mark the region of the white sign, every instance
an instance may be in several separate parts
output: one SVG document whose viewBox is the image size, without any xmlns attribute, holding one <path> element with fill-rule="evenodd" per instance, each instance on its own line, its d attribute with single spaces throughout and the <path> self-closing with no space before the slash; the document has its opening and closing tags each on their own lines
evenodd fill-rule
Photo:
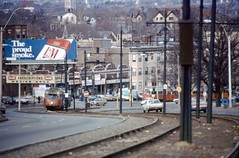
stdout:
<svg viewBox="0 0 239 158">
<path fill-rule="evenodd" d="M 164 89 L 167 89 L 167 84 L 164 84 L 163 88 L 164 86 Z"/>
<path fill-rule="evenodd" d="M 20 75 L 11 74 L 7 74 L 6 78 L 6 82 L 9 83 L 19 83 L 19 81 L 22 83 L 30 83 L 45 84 L 60 83 L 61 76 L 60 75 L 44 74 L 22 74 L 19 76 Z"/>
<path fill-rule="evenodd" d="M 95 74 L 95 80 L 101 80 L 101 75 L 99 74 Z"/>
</svg>

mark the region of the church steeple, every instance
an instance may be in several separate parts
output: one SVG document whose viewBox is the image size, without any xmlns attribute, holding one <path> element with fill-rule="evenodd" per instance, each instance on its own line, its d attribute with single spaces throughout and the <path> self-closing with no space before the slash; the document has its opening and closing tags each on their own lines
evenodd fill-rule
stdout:
<svg viewBox="0 0 239 158">
<path fill-rule="evenodd" d="M 68 13 L 75 13 L 76 11 L 76 0 L 65 0 L 65 12 Z"/>
</svg>

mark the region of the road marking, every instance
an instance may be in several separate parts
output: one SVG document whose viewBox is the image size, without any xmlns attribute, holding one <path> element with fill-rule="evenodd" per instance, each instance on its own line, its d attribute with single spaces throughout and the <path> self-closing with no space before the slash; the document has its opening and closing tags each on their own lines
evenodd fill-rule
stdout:
<svg viewBox="0 0 239 158">
<path fill-rule="evenodd" d="M 32 126 L 29 125 L 25 125 L 27 126 L 23 126 L 22 128 L 30 128 Z"/>
</svg>

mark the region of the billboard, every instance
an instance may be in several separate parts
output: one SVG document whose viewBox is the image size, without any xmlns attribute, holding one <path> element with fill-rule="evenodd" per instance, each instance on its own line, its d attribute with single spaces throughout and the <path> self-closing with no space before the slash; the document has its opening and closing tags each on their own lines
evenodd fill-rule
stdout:
<svg viewBox="0 0 239 158">
<path fill-rule="evenodd" d="M 77 58 L 76 55 L 76 40 L 72 39 L 37 39 L 35 40 L 5 40 L 5 43 L 3 43 L 7 46 L 5 47 L 6 53 L 6 58 L 12 59 L 13 58 L 16 60 L 64 60 L 67 56 L 67 59 L 74 60 Z"/>
</svg>

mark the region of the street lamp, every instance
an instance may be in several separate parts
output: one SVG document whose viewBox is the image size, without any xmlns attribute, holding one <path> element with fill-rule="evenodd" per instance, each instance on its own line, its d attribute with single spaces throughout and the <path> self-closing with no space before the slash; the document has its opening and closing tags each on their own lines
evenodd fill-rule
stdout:
<svg viewBox="0 0 239 158">
<path fill-rule="evenodd" d="M 227 38 L 228 46 L 228 78 L 229 94 L 229 98 L 228 96 L 229 102 L 229 107 L 232 107 L 232 98 L 231 100 L 232 96 L 232 88 L 231 73 L 231 40 L 230 36 L 227 32 L 224 25 L 217 22 L 216 22 L 218 25 L 219 23 L 222 28 Z M 208 19 L 204 20 L 204 22 L 209 23 L 211 23 L 211 20 L 206 20 Z"/>
<path fill-rule="evenodd" d="M 0 81 L 0 105 L 2 101 L 2 56 L 3 52 L 2 54 L 3 44 L 3 32 L 11 19 L 14 13 L 19 10 L 22 9 L 26 10 L 30 10 L 31 12 L 35 9 L 32 7 L 18 7 L 20 8 L 15 9 L 12 13 L 8 19 L 6 23 L 3 27 L 1 25 L 0 32 L 0 59 L 1 63 L 0 66 L 0 78 L 1 76 Z M 20 107 L 19 110 L 20 112 Z"/>
</svg>

